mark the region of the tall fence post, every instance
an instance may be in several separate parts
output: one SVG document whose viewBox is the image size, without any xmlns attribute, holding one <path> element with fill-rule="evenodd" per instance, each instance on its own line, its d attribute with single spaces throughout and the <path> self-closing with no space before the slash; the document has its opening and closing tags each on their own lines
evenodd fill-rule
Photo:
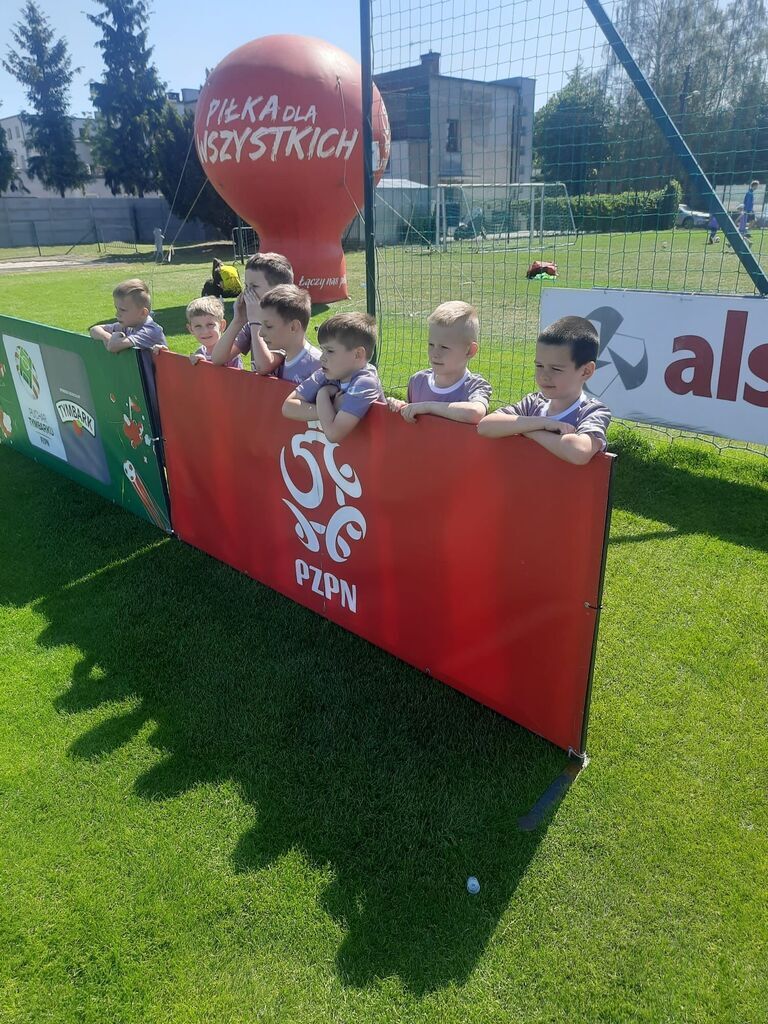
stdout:
<svg viewBox="0 0 768 1024">
<path fill-rule="evenodd" d="M 376 318 L 376 277 L 375 254 L 374 192 L 373 141 L 372 115 L 373 91 L 371 48 L 371 0 L 360 0 L 361 65 L 362 73 L 362 104 L 363 118 L 362 131 L 364 182 L 364 216 L 367 312 Z"/>
</svg>

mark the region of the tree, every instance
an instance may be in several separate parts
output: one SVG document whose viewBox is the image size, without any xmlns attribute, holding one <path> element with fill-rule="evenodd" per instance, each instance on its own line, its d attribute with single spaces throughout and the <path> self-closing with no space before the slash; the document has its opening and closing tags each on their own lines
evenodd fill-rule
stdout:
<svg viewBox="0 0 768 1024">
<path fill-rule="evenodd" d="M 572 195 L 578 195 L 587 191 L 589 183 L 595 181 L 600 168 L 608 158 L 610 137 L 609 124 L 612 118 L 611 103 L 606 99 L 604 87 L 595 75 L 586 72 L 578 64 L 565 86 L 550 97 L 547 103 L 536 113 L 534 121 L 534 156 L 544 181 L 563 181 Z"/>
<path fill-rule="evenodd" d="M 104 10 L 97 14 L 87 14 L 88 19 L 102 31 L 102 37 L 97 44 L 101 50 L 106 68 L 105 81 L 95 84 L 93 103 L 97 111 L 93 136 L 93 151 L 95 160 L 104 170 L 106 184 L 114 194 L 142 195 L 157 188 L 153 141 L 165 102 L 163 86 L 150 59 L 154 48 L 147 46 L 147 30 L 145 25 L 149 12 L 148 4 L 142 0 L 95 0 Z"/>
<path fill-rule="evenodd" d="M 5 131 L 0 126 L 0 194 L 9 190 L 15 190 L 13 188 L 16 178 L 13 155 L 8 145 Z"/>
<path fill-rule="evenodd" d="M 155 158 L 158 175 L 158 187 L 176 214 L 183 219 L 191 208 L 195 218 L 217 229 L 223 238 L 229 237 L 237 222 L 237 216 L 227 205 L 208 181 L 199 162 L 194 144 L 194 114 L 188 110 L 181 118 L 173 106 L 166 102 L 155 139 Z"/>
<path fill-rule="evenodd" d="M 67 43 L 63 38 L 56 40 L 48 20 L 33 0 L 28 0 L 21 12 L 21 18 L 11 33 L 15 46 L 10 46 L 2 66 L 23 85 L 34 113 L 23 112 L 21 116 L 28 131 L 27 148 L 35 152 L 28 159 L 28 174 L 39 179 L 45 188 L 55 190 L 63 197 L 67 189 L 82 187 L 88 179 L 88 170 L 77 155 L 68 112 L 68 93 L 73 77 L 82 69 L 72 69 Z"/>
</svg>

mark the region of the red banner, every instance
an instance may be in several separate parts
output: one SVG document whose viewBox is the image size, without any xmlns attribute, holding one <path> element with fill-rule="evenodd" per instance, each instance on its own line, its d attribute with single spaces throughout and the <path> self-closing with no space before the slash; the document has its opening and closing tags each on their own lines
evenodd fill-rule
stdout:
<svg viewBox="0 0 768 1024">
<path fill-rule="evenodd" d="M 330 443 L 318 427 L 287 421 L 280 410 L 291 384 L 247 372 L 191 364 L 179 355 L 160 353 L 157 374 L 174 529 L 180 538 L 317 612 L 566 749 L 580 751 L 596 626 L 612 457 L 598 455 L 585 467 L 570 466 L 523 437 L 495 441 L 479 438 L 473 427 L 427 416 L 412 424 L 376 405 L 343 445 Z"/>
</svg>

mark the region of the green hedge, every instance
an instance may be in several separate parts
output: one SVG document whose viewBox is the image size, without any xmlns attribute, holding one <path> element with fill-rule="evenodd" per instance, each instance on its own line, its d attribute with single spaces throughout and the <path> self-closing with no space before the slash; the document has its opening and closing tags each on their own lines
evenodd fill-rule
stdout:
<svg viewBox="0 0 768 1024">
<path fill-rule="evenodd" d="M 580 232 L 629 232 L 670 229 L 674 227 L 679 204 L 682 200 L 682 190 L 678 181 L 672 180 L 664 189 L 638 192 L 627 192 L 612 194 L 581 195 L 572 198 L 571 205 L 576 228 Z"/>
</svg>

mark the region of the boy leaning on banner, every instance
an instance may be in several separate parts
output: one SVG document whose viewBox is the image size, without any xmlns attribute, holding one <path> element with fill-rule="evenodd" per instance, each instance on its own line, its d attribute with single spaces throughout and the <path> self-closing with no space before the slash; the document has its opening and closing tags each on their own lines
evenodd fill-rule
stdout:
<svg viewBox="0 0 768 1024">
<path fill-rule="evenodd" d="M 492 391 L 491 386 L 484 378 L 469 371 L 468 363 L 478 352 L 479 319 L 475 308 L 466 302 L 450 301 L 439 305 L 428 318 L 429 331 L 427 348 L 430 369 L 417 372 L 408 380 L 407 403 L 395 398 L 388 398 L 387 403 L 391 411 L 400 413 L 407 422 L 415 422 L 418 416 L 429 414 L 461 422 L 477 424 L 487 413 Z"/>
<path fill-rule="evenodd" d="M 610 410 L 600 402 L 584 394 L 583 387 L 595 371 L 599 347 L 598 333 L 589 320 L 575 316 L 565 316 L 543 329 L 536 342 L 535 375 L 540 392 L 527 395 L 521 401 L 487 416 L 478 424 L 478 432 L 482 437 L 497 438 L 518 434 L 527 436 L 561 459 L 576 464 L 586 464 L 597 452 L 604 451 L 607 445 L 606 433 L 611 417 Z"/>
<path fill-rule="evenodd" d="M 133 348 L 152 350 L 159 347 L 166 348 L 167 344 L 162 327 L 154 321 L 150 314 L 150 298 L 148 286 L 141 279 L 131 279 L 118 283 L 113 290 L 113 298 L 117 321 L 112 323 L 92 326 L 89 330 L 91 338 L 102 342 L 108 352 L 117 353 Z"/>
<path fill-rule="evenodd" d="M 339 443 L 353 431 L 375 402 L 384 404 L 384 396 L 376 369 L 369 361 L 374 351 L 377 336 L 375 319 L 368 313 L 338 313 L 322 323 L 318 330 L 318 340 L 321 350 L 321 368 L 301 383 L 286 399 L 282 411 L 288 419 L 306 422 L 318 421 L 329 441 Z"/>
</svg>

